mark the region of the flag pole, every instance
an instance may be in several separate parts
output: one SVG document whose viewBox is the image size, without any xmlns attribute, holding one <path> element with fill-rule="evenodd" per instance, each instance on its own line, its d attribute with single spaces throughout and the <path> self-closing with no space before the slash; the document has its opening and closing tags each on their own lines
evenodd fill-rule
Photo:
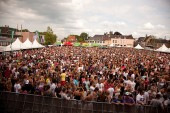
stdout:
<svg viewBox="0 0 170 113">
<path fill-rule="evenodd" d="M 14 31 L 12 31 L 11 36 L 11 52 L 12 50 L 12 44 L 14 36 Z"/>
</svg>

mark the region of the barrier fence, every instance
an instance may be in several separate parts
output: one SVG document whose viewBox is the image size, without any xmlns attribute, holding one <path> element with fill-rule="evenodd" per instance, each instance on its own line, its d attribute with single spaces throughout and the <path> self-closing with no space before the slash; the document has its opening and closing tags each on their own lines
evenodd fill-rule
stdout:
<svg viewBox="0 0 170 113">
<path fill-rule="evenodd" d="M 73 100 L 68 100 L 56 98 L 40 96 L 36 95 L 22 94 L 13 93 L 9 92 L 0 92 L 0 113 L 170 113 L 170 111 L 167 110 L 169 109 L 163 110 L 165 111 L 159 109 L 155 107 L 148 106 L 144 106 L 132 105 L 134 106 L 120 104 L 95 102 L 88 102 Z"/>
</svg>

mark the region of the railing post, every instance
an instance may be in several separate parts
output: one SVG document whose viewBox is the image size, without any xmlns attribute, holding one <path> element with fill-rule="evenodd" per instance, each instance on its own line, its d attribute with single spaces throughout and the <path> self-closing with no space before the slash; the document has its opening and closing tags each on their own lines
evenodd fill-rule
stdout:
<svg viewBox="0 0 170 113">
<path fill-rule="evenodd" d="M 24 93 L 24 98 L 23 102 L 24 102 L 22 111 L 22 113 L 25 107 L 25 100 L 27 95 L 25 94 Z"/>
<path fill-rule="evenodd" d="M 34 99 L 32 109 L 32 113 L 34 112 L 34 108 L 35 100 L 35 95 L 32 97 L 34 97 L 33 101 Z"/>
</svg>

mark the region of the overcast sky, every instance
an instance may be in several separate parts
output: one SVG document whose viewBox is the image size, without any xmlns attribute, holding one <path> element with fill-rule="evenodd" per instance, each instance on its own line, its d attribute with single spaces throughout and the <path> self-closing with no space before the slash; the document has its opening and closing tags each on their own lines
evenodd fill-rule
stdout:
<svg viewBox="0 0 170 113">
<path fill-rule="evenodd" d="M 41 31 L 46 31 L 48 25 L 50 26 L 59 38 L 63 38 L 68 36 L 70 34 L 78 34 L 78 35 L 82 32 L 87 32 L 91 36 L 98 34 L 102 34 L 105 32 L 114 31 L 112 32 L 118 31 L 126 35 L 132 34 L 135 38 L 138 37 L 147 35 L 153 35 L 158 37 L 170 39 L 170 0 L 0 0 L 0 26 L 8 25 L 11 27 L 16 27 L 22 24 L 23 28 L 29 29 L 32 32 L 36 30 Z"/>
</svg>

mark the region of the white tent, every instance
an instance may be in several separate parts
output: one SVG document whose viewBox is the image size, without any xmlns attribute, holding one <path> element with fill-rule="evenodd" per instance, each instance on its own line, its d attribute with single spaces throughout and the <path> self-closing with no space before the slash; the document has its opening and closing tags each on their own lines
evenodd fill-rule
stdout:
<svg viewBox="0 0 170 113">
<path fill-rule="evenodd" d="M 3 52 L 5 48 L 5 46 L 0 46 L 0 52 Z"/>
<path fill-rule="evenodd" d="M 21 49 L 28 49 L 32 48 L 32 44 L 33 45 L 28 38 L 27 39 L 23 44 Z"/>
<path fill-rule="evenodd" d="M 170 48 L 166 51 L 169 53 L 170 53 Z"/>
<path fill-rule="evenodd" d="M 170 48 L 165 51 L 168 53 L 170 53 Z"/>
<path fill-rule="evenodd" d="M 114 45 L 112 44 L 108 45 L 111 47 L 114 47 Z"/>
<path fill-rule="evenodd" d="M 139 45 L 139 44 L 134 48 L 137 49 L 145 49 Z"/>
<path fill-rule="evenodd" d="M 9 51 L 13 50 L 11 51 L 16 50 L 20 50 L 22 48 L 23 44 L 22 42 L 21 44 L 21 42 L 18 37 L 13 43 L 9 45 L 4 48 L 4 51 Z"/>
<path fill-rule="evenodd" d="M 161 47 L 154 51 L 165 52 L 170 52 L 169 50 L 165 45 L 164 43 Z"/>
<path fill-rule="evenodd" d="M 43 48 L 44 46 L 38 43 L 36 39 L 35 39 L 32 45 L 32 48 Z"/>
</svg>

